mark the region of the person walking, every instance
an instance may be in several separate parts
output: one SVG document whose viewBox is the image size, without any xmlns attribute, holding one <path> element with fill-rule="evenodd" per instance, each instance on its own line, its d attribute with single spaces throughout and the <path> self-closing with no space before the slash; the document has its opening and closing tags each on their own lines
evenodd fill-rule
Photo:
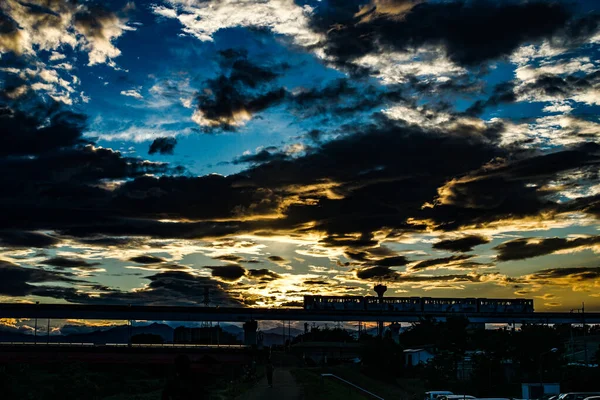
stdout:
<svg viewBox="0 0 600 400">
<path fill-rule="evenodd" d="M 266 366 L 266 371 L 267 379 L 269 387 L 273 388 L 273 375 L 274 367 L 270 358 L 269 360 L 268 358 Z"/>
</svg>

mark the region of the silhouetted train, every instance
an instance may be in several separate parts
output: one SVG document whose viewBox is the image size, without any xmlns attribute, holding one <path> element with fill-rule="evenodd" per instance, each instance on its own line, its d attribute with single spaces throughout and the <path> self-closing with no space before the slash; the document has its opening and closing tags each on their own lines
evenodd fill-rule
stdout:
<svg viewBox="0 0 600 400">
<path fill-rule="evenodd" d="M 304 309 L 311 310 L 328 310 L 369 311 L 373 310 L 386 311 L 425 312 L 458 312 L 523 313 L 534 312 L 533 299 L 499 299 L 477 298 L 442 298 L 420 297 L 383 297 L 382 299 L 372 296 L 336 296 L 306 295 L 304 299 Z"/>
</svg>

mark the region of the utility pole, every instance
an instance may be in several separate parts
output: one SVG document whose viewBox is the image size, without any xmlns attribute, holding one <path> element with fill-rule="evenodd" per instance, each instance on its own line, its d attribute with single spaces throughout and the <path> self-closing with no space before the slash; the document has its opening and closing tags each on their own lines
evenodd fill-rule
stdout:
<svg viewBox="0 0 600 400">
<path fill-rule="evenodd" d="M 579 313 L 581 313 L 582 317 L 583 337 L 584 354 L 584 358 L 586 366 L 588 365 L 588 358 L 587 337 L 587 332 L 585 318 L 585 304 L 586 303 L 582 302 L 582 307 L 579 309 L 572 309 L 571 312 L 572 313 L 575 311 Z"/>
<path fill-rule="evenodd" d="M 39 308 L 37 306 L 36 308 L 35 322 L 34 331 L 34 344 L 37 344 L 37 328 Z M 35 305 L 39 305 L 39 301 L 36 301 Z"/>
<path fill-rule="evenodd" d="M 585 305 L 583 301 L 582 303 L 582 312 L 583 332 L 584 356 L 586 367 L 588 366 L 588 357 L 587 338 L 587 332 L 585 320 Z"/>
</svg>

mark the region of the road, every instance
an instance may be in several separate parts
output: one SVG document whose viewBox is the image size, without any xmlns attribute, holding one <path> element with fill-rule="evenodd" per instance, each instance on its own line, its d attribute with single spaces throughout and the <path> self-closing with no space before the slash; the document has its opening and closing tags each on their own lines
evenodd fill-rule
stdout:
<svg viewBox="0 0 600 400">
<path fill-rule="evenodd" d="M 272 388 L 268 386 L 266 378 L 264 378 L 252 389 L 236 399 L 237 400 L 301 400 L 302 398 L 301 390 L 298 386 L 293 376 L 288 368 L 277 368 L 274 372 L 273 384 Z"/>
</svg>

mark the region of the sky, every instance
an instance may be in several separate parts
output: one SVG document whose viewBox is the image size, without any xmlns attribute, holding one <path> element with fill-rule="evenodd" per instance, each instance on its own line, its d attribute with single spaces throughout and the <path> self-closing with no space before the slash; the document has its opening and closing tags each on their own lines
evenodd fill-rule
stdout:
<svg viewBox="0 0 600 400">
<path fill-rule="evenodd" d="M 536 311 L 565 311 L 581 307 L 600 312 L 600 118 L 600 14 L 595 1 L 560 1 L 256 0 L 82 1 L 44 0 L 4 0 L 0 8 L 0 302 L 202 305 L 205 287 L 209 287 L 211 306 L 297 306 L 305 294 L 373 295 L 373 284 L 386 283 L 389 296 L 533 298 Z"/>
</svg>

